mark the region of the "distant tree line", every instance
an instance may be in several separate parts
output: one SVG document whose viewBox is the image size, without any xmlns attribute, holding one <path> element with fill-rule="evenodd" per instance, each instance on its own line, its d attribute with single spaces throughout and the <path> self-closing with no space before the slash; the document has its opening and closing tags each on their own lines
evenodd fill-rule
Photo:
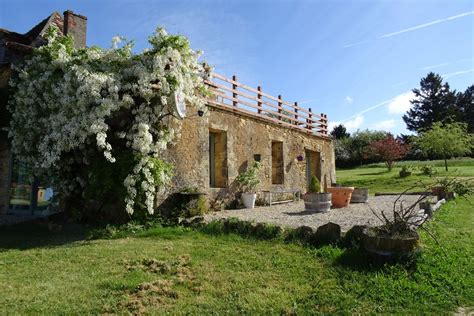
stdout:
<svg viewBox="0 0 474 316">
<path fill-rule="evenodd" d="M 455 90 L 451 90 L 447 82 L 443 83 L 443 78 L 439 75 L 431 72 L 420 80 L 420 87 L 412 90 L 415 96 L 411 101 L 412 106 L 403 117 L 409 131 L 414 131 L 414 135 L 402 135 L 395 137 L 391 134 L 383 131 L 359 130 L 351 135 L 342 124 L 335 126 L 330 134 L 335 140 L 336 166 L 341 167 L 350 167 L 375 162 L 384 161 L 390 171 L 396 160 L 403 159 L 409 160 L 430 159 L 444 159 L 447 171 L 447 159 L 459 156 L 472 155 L 474 151 L 474 85 L 470 85 L 463 93 Z"/>
</svg>

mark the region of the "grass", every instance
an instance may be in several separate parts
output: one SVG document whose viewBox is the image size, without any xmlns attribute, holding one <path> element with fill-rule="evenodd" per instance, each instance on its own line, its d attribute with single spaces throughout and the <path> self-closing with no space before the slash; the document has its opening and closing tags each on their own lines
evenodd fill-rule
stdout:
<svg viewBox="0 0 474 316">
<path fill-rule="evenodd" d="M 409 187 L 416 186 L 419 181 L 430 183 L 434 181 L 433 177 L 422 175 L 420 170 L 416 169 L 411 176 L 404 178 L 399 177 L 400 166 L 407 165 L 419 167 L 423 165 L 434 165 L 436 172 L 435 177 L 456 176 L 468 179 L 474 177 L 474 159 L 463 158 L 465 159 L 453 159 L 448 161 L 448 171 L 446 172 L 444 168 L 444 161 L 440 160 L 432 161 L 409 161 L 397 162 L 394 168 L 389 172 L 383 163 L 371 164 L 352 169 L 343 169 L 337 170 L 337 180 L 338 184 L 369 188 L 369 192 L 373 193 L 378 192 L 401 192 Z M 419 190 L 422 188 L 418 187 L 413 190 Z"/>
<path fill-rule="evenodd" d="M 0 314 L 48 314 L 145 313 L 200 314 L 363 313 L 444 313 L 456 310 L 460 306 L 474 306 L 474 215 L 471 204 L 463 199 L 446 204 L 429 225 L 436 234 L 444 251 L 422 231 L 423 252 L 415 266 L 393 265 L 380 265 L 359 251 L 328 246 L 320 248 L 309 248 L 277 240 L 259 240 L 232 235 L 213 235 L 177 227 L 155 227 L 124 238 L 95 240 L 85 240 L 87 230 L 81 226 L 69 227 L 61 231 L 51 231 L 47 225 L 25 224 L 0 229 L 0 289 Z M 170 267 L 159 271 L 150 262 L 156 263 L 158 267 Z"/>
<path fill-rule="evenodd" d="M 0 229 L 0 314 L 93 314 L 106 313 L 119 314 L 130 313 L 161 314 L 307 314 L 330 313 L 357 314 L 391 313 L 400 314 L 446 314 L 465 306 L 472 311 L 474 303 L 474 215 L 472 203 L 461 198 L 445 204 L 428 226 L 437 237 L 440 246 L 424 231 L 420 231 L 423 252 L 410 264 L 381 264 L 361 251 L 330 246 L 315 248 L 285 242 L 269 232 L 264 240 L 230 234 L 220 234 L 207 230 L 195 230 L 179 227 L 156 227 L 115 232 L 113 239 L 88 240 L 91 230 L 79 225 L 56 226 L 41 222 L 21 224 Z M 413 176 L 400 181 L 393 173 L 385 173 L 379 165 L 366 167 L 338 172 L 339 181 L 368 187 L 372 190 L 393 191 L 406 188 L 408 182 L 429 177 Z M 472 177 L 473 161 L 464 161 L 457 167 L 463 176 Z"/>
</svg>

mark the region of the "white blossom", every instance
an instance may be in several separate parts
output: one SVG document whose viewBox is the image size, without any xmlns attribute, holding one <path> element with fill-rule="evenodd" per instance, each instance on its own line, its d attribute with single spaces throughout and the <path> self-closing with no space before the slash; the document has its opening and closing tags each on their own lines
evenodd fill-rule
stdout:
<svg viewBox="0 0 474 316">
<path fill-rule="evenodd" d="M 179 122 L 170 116 L 174 111 L 169 104 L 175 91 L 181 90 L 186 103 L 199 108 L 204 106 L 203 99 L 195 93 L 202 87 L 206 71 L 197 62 L 199 54 L 190 49 L 184 37 L 175 37 L 179 44 L 177 49 L 166 40 L 170 36 L 160 27 L 149 40 L 153 47 L 138 55 L 133 55 L 131 42 L 117 47 L 125 39 L 117 36 L 112 39 L 112 48 L 107 50 L 94 47 L 77 50 L 55 32 L 49 33 L 48 44 L 37 49 L 38 54 L 34 54 L 21 65 L 13 65 L 18 77 L 10 83 L 15 92 L 8 105 L 12 117 L 9 132 L 14 153 L 39 172 L 55 175 L 64 193 L 68 194 L 77 189 L 77 183 L 81 187 L 87 186 L 87 181 L 74 173 L 77 168 L 71 168 L 76 164 L 89 165 L 94 156 L 94 145 L 109 163 L 116 162 L 116 150 L 112 144 L 120 140 L 137 158 L 135 165 L 123 182 L 128 195 L 124 198 L 127 213 L 133 214 L 136 199 L 142 199 L 149 213 L 153 213 L 156 193 L 169 181 L 169 173 L 159 169 L 150 158 L 160 158 L 162 152 L 179 133 Z M 74 153 L 74 159 L 64 159 Z"/>
</svg>

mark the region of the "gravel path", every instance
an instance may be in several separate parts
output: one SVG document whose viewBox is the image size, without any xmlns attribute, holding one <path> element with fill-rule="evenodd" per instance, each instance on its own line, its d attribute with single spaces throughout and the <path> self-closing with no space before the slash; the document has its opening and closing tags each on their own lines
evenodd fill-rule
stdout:
<svg viewBox="0 0 474 316">
<path fill-rule="evenodd" d="M 262 207 L 258 207 L 254 209 L 248 209 L 228 210 L 212 213 L 205 215 L 205 219 L 209 221 L 215 219 L 236 217 L 242 220 L 270 223 L 286 227 L 291 227 L 308 226 L 316 228 L 329 222 L 335 223 L 341 226 L 341 231 L 346 231 L 355 225 L 363 225 L 376 226 L 381 224 L 380 220 L 376 217 L 370 209 L 369 205 L 375 210 L 379 212 L 384 211 L 387 216 L 390 216 L 393 208 L 393 203 L 398 196 L 370 196 L 368 203 L 352 204 L 345 208 L 333 209 L 326 213 L 310 213 L 305 211 L 303 201 L 285 204 Z M 419 196 L 405 196 L 403 199 L 405 205 L 415 202 Z"/>
</svg>

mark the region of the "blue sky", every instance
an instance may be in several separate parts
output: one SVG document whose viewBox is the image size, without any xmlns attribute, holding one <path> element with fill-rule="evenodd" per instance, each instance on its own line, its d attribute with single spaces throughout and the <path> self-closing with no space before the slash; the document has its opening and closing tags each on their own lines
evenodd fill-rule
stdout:
<svg viewBox="0 0 474 316">
<path fill-rule="evenodd" d="M 296 101 L 318 113 L 327 113 L 330 122 L 343 122 L 352 132 L 358 128 L 381 129 L 398 134 L 407 132 L 401 117 L 408 108 L 411 88 L 418 87 L 420 78 L 433 71 L 443 75 L 453 89 L 463 90 L 474 81 L 474 1 L 467 0 L 433 1 L 354 1 L 196 1 L 96 1 L 82 1 L 0 0 L 0 27 L 19 32 L 25 32 L 52 12 L 69 9 L 88 17 L 88 44 L 109 47 L 113 36 L 118 35 L 135 40 L 138 52 L 147 46 L 147 38 L 159 24 L 170 32 L 184 34 L 189 38 L 193 47 L 204 51 L 204 59 L 215 67 L 215 71 L 228 76 L 237 75 L 240 81 L 252 86 L 261 85 L 266 92 L 274 95 L 281 94 L 287 101 Z"/>
</svg>

